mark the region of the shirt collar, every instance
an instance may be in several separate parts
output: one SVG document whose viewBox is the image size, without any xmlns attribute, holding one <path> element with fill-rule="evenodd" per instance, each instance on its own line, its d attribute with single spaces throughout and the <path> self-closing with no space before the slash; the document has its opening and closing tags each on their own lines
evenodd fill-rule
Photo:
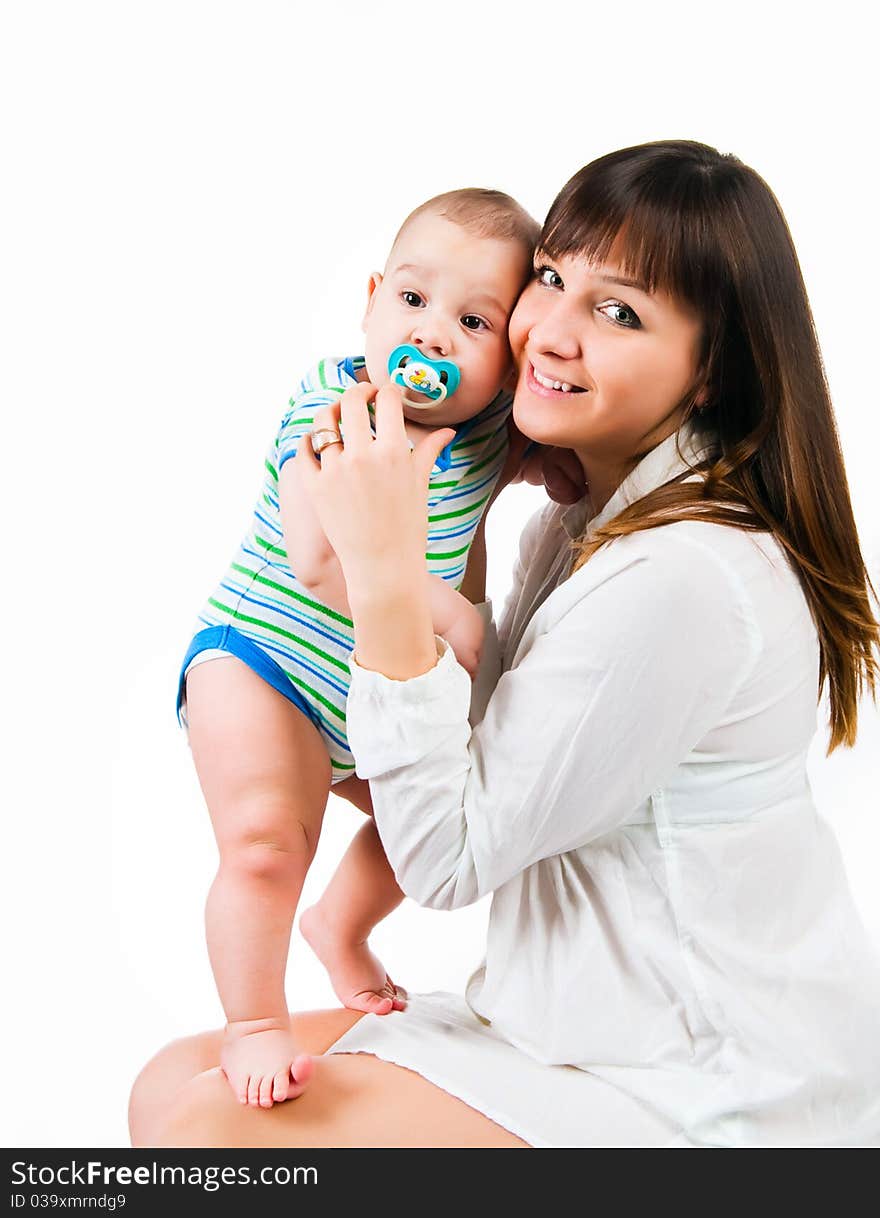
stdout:
<svg viewBox="0 0 880 1218">
<path fill-rule="evenodd" d="M 588 522 L 592 530 L 604 524 L 651 491 L 666 483 L 703 459 L 712 448 L 711 441 L 698 434 L 691 423 L 686 423 L 644 456 L 638 464 L 623 481 L 600 512 L 592 517 L 589 495 L 567 508 L 560 517 L 560 522 L 571 539 L 581 539 Z"/>
</svg>

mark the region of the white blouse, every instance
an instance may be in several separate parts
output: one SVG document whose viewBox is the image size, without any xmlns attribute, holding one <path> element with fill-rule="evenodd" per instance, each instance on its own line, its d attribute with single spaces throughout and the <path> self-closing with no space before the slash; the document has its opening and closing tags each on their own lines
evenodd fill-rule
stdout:
<svg viewBox="0 0 880 1218">
<path fill-rule="evenodd" d="M 370 780 L 375 821 L 401 889 L 422 905 L 451 910 L 493 893 L 485 961 L 467 983 L 467 1004 L 506 1039 L 536 1060 L 587 1069 L 677 1121 L 695 1145 L 873 1144 L 880 1135 L 880 966 L 850 894 L 837 839 L 813 806 L 805 761 L 816 723 L 819 644 L 799 581 L 772 536 L 701 522 L 678 523 L 617 539 L 569 577 L 572 538 L 583 536 L 588 501 L 567 508 L 549 502 L 524 528 L 513 584 L 496 634 L 491 618 L 476 687 L 441 638 L 434 669 L 400 682 L 352 663 L 346 727 L 359 774 Z M 673 435 L 646 456 L 589 526 L 600 523 L 685 469 Z M 690 462 L 699 454 L 685 431 L 678 435 Z"/>
</svg>

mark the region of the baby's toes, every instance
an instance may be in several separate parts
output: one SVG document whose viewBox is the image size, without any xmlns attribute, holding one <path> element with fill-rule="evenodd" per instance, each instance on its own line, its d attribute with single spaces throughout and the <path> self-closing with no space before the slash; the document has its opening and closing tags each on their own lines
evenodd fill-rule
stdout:
<svg viewBox="0 0 880 1218">
<path fill-rule="evenodd" d="M 306 1088 L 310 1081 L 314 1071 L 314 1060 L 309 1054 L 301 1054 L 295 1058 L 289 1072 L 293 1079 L 293 1083 L 288 1083 L 287 1099 L 297 1098 Z"/>
<path fill-rule="evenodd" d="M 247 1104 L 247 1086 L 250 1082 L 250 1078 L 245 1074 L 227 1074 L 227 1081 L 234 1092 L 236 1100 L 241 1104 Z"/>
<path fill-rule="evenodd" d="M 275 1079 L 272 1075 L 266 1075 L 260 1080 L 259 1091 L 259 1103 L 262 1108 L 270 1108 L 273 1103 L 273 1090 Z"/>
<path fill-rule="evenodd" d="M 290 1081 L 290 1068 L 279 1072 L 274 1076 L 272 1088 L 272 1097 L 274 1101 L 279 1103 L 287 1100 Z"/>
<path fill-rule="evenodd" d="M 386 982 L 381 992 L 383 996 L 387 995 L 391 997 L 392 1001 L 392 1009 L 396 1011 L 404 1010 L 406 1007 L 406 1001 L 408 997 L 408 993 L 403 987 L 396 985 L 390 977 L 386 973 Z"/>
<path fill-rule="evenodd" d="M 388 1014 L 392 1009 L 393 1001 L 390 997 L 381 995 L 372 991 L 366 991 L 353 995 L 346 1005 L 351 1009 L 379 1015 Z"/>
<path fill-rule="evenodd" d="M 259 1106 L 259 1097 L 261 1076 L 250 1076 L 248 1084 L 248 1091 L 247 1093 L 249 1106 Z"/>
</svg>

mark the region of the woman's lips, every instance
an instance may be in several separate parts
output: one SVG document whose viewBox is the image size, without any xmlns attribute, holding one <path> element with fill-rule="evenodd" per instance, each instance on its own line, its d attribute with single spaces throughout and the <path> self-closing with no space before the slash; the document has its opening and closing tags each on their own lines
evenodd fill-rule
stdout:
<svg viewBox="0 0 880 1218">
<path fill-rule="evenodd" d="M 569 390 L 555 389 L 542 384 L 535 378 L 535 370 L 531 361 L 527 361 L 526 367 L 527 371 L 526 384 L 529 391 L 537 395 L 557 399 L 570 397 L 576 393 L 583 393 L 588 391 L 578 386 L 572 385 Z"/>
</svg>

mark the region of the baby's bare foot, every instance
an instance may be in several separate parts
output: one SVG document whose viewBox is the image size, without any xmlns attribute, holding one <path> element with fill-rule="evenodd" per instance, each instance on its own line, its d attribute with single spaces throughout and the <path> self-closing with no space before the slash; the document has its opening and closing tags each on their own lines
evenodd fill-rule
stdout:
<svg viewBox="0 0 880 1218">
<path fill-rule="evenodd" d="M 271 1108 L 273 1104 L 297 1097 L 305 1090 L 314 1069 L 312 1058 L 308 1054 L 298 1053 L 289 1029 L 289 1021 L 264 1019 L 227 1023 L 220 1055 L 220 1064 L 236 1096 L 241 1103 L 256 1107 Z"/>
<path fill-rule="evenodd" d="M 381 1015 L 405 1008 L 406 991 L 395 985 L 365 941 L 353 942 L 339 935 L 317 905 L 304 911 L 299 920 L 299 929 L 326 969 L 335 993 L 343 1005 L 349 1009 Z"/>
</svg>

